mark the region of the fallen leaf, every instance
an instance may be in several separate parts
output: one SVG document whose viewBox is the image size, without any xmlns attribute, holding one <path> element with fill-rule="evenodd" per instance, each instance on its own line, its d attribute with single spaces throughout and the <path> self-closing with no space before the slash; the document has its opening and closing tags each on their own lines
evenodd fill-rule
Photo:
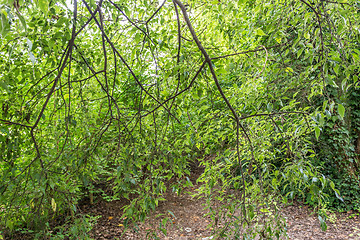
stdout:
<svg viewBox="0 0 360 240">
<path fill-rule="evenodd" d="M 108 217 L 108 220 L 112 220 L 114 218 L 112 217 Z"/>
<path fill-rule="evenodd" d="M 123 227 L 125 225 L 121 224 L 118 224 L 119 227 Z"/>
</svg>

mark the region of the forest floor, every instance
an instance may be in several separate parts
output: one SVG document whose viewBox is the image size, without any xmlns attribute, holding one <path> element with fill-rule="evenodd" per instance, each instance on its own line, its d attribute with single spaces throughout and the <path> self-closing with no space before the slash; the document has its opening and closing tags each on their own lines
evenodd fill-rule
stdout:
<svg viewBox="0 0 360 240">
<path fill-rule="evenodd" d="M 143 223 L 140 223 L 137 231 L 129 228 L 123 235 L 123 219 L 121 219 L 121 209 L 122 203 L 118 201 L 109 202 L 99 201 L 96 205 L 90 206 L 85 206 L 86 214 L 97 215 L 101 215 L 96 224 L 91 232 L 92 238 L 102 240 L 108 239 L 119 240 L 127 239 L 142 240 L 147 239 L 146 235 L 150 230 L 155 230 L 160 239 L 167 240 L 208 240 L 213 239 L 211 236 L 211 230 L 208 226 L 210 222 L 209 218 L 203 215 L 207 213 L 203 209 L 205 201 L 201 199 L 193 199 L 189 194 L 185 194 L 179 197 L 168 196 L 166 201 L 159 205 L 155 212 Z M 289 240 L 324 240 L 332 239 L 341 240 L 360 239 L 360 218 L 358 213 L 351 212 L 341 213 L 332 213 L 331 220 L 327 222 L 328 228 L 326 231 L 322 231 L 316 215 L 312 213 L 312 209 L 300 203 L 294 203 L 294 204 L 283 208 L 282 214 L 287 220 Z M 158 228 L 162 217 L 157 217 L 160 213 L 172 218 L 172 223 L 167 228 L 167 236 L 163 235 Z M 172 212 L 176 218 L 168 214 L 168 210 Z"/>
<path fill-rule="evenodd" d="M 139 223 L 136 231 L 132 228 L 124 229 L 124 219 L 121 218 L 124 205 L 130 203 L 126 199 L 107 202 L 102 196 L 96 196 L 93 204 L 88 200 L 82 201 L 79 205 L 81 213 L 85 215 L 99 216 L 90 233 L 91 238 L 98 240 L 125 240 L 129 239 L 136 240 L 146 240 L 148 232 L 155 232 L 160 240 L 215 240 L 216 238 L 212 236 L 212 230 L 210 226 L 211 218 L 203 216 L 208 212 L 204 208 L 206 200 L 194 198 L 191 196 L 199 185 L 195 185 L 182 195 L 168 194 L 165 197 L 166 201 L 160 202 L 158 207 L 143 223 Z M 351 211 L 340 213 L 335 212 L 327 214 L 330 216 L 327 222 L 327 231 L 322 231 L 316 214 L 313 214 L 312 208 L 299 202 L 295 202 L 282 208 L 282 214 L 285 218 L 288 227 L 287 231 L 289 240 L 360 240 L 360 213 Z M 168 217 L 172 220 L 166 226 L 167 233 L 166 237 L 159 229 L 159 224 L 164 217 Z M 190 179 L 195 184 L 197 177 L 202 173 L 201 169 L 193 169 Z M 34 239 L 30 237 L 32 236 L 20 234 L 10 239 L 22 240 Z M 103 186 L 104 190 L 110 186 Z"/>
<path fill-rule="evenodd" d="M 121 219 L 121 203 L 116 201 L 110 202 L 99 202 L 94 206 L 87 208 L 87 214 L 101 215 L 91 232 L 92 238 L 102 240 L 108 239 L 119 240 L 127 239 L 140 240 L 148 239 L 146 233 L 154 229 L 161 240 L 205 240 L 216 239 L 211 237 L 211 230 L 208 226 L 210 222 L 209 218 L 203 217 L 206 212 L 203 208 L 204 206 L 204 200 L 193 199 L 190 195 L 185 194 L 179 197 L 168 196 L 167 201 L 159 205 L 155 212 L 143 223 L 140 223 L 137 231 L 129 228 L 123 235 L 123 219 Z M 324 240 L 332 239 L 341 240 L 360 239 L 360 218 L 358 214 L 350 212 L 344 213 L 333 213 L 331 221 L 327 222 L 328 228 L 326 231 L 322 231 L 317 217 L 310 208 L 299 203 L 294 204 L 283 208 L 282 214 L 287 219 L 289 239 L 294 240 Z M 159 224 L 162 218 L 155 217 L 160 214 L 171 217 L 167 210 L 172 212 L 176 218 L 172 217 L 172 224 L 167 227 L 167 237 L 158 230 Z"/>
<path fill-rule="evenodd" d="M 130 239 L 139 240 L 143 240 L 147 239 L 147 233 L 154 230 L 159 238 L 163 240 L 206 240 L 215 239 L 212 235 L 212 230 L 209 226 L 211 219 L 203 216 L 208 212 L 204 208 L 205 200 L 193 198 L 190 193 L 195 191 L 197 185 L 188 192 L 179 196 L 172 194 L 165 196 L 166 200 L 160 203 L 155 212 L 153 212 L 145 222 L 139 223 L 137 231 L 133 229 L 127 229 L 124 233 L 123 219 L 121 219 L 122 207 L 127 203 L 123 201 L 116 201 L 108 202 L 102 199 L 94 203 L 94 205 L 82 205 L 82 212 L 88 214 L 95 216 L 101 215 L 91 232 L 91 236 L 95 239 L 103 240 L 107 239 L 120 240 Z M 291 240 L 326 240 L 330 239 L 345 240 L 360 239 L 360 218 L 359 213 L 350 211 L 343 213 L 329 213 L 330 216 L 327 222 L 327 231 L 322 231 L 316 214 L 313 214 L 312 208 L 295 201 L 292 205 L 283 207 L 282 214 L 286 219 L 288 227 L 288 235 Z M 159 229 L 159 224 L 164 216 L 171 218 L 171 224 L 167 224 L 167 237 Z M 192 173 L 191 179 L 194 183 L 200 173 L 198 168 L 197 171 Z M 172 214 L 168 214 L 170 210 Z"/>
</svg>

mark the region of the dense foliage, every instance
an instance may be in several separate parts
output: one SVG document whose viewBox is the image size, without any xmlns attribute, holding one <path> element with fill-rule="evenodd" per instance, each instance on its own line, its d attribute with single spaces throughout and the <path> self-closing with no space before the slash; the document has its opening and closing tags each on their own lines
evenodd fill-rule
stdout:
<svg viewBox="0 0 360 240">
<path fill-rule="evenodd" d="M 171 1 L 129 0 L 35 1 L 3 0 L 1 4 L 0 47 L 0 180 L 0 228 L 9 236 L 20 229 L 32 230 L 43 236 L 51 234 L 49 223 L 68 216 L 86 232 L 92 219 L 78 220 L 77 202 L 88 196 L 92 202 L 100 184 L 111 184 L 114 193 L 108 199 L 129 198 L 132 202 L 123 210 L 129 224 L 141 220 L 163 200 L 163 195 L 167 190 L 181 194 L 183 188 L 192 184 L 188 177 L 193 166 L 198 164 L 206 168 L 198 181 L 202 183 L 197 195 L 206 198 L 215 225 L 219 220 L 227 222 L 224 228 L 213 228 L 219 236 L 232 239 L 242 236 L 275 239 L 286 233 L 286 224 L 278 214 L 280 204 L 299 197 L 316 206 L 324 230 L 327 206 L 359 210 L 360 102 L 359 78 L 360 2 L 353 0 L 332 0 L 269 1 L 253 0 L 227 1 L 175 0 Z M 213 203 L 220 200 L 222 208 L 213 208 Z"/>
</svg>

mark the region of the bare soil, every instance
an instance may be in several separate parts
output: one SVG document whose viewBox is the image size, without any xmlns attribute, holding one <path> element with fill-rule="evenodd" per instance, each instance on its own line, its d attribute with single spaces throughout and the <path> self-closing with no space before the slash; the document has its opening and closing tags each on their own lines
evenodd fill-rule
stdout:
<svg viewBox="0 0 360 240">
<path fill-rule="evenodd" d="M 166 201 L 160 203 L 156 210 L 143 223 L 139 223 L 137 229 L 124 229 L 123 224 L 125 220 L 121 218 L 122 214 L 122 207 L 127 203 L 123 201 L 117 201 L 107 202 L 101 199 L 93 205 L 83 205 L 83 213 L 90 214 L 96 216 L 101 215 L 90 234 L 95 239 L 103 240 L 107 239 L 120 240 L 131 239 L 144 240 L 149 238 L 148 233 L 154 231 L 161 240 L 206 240 L 215 239 L 212 235 L 212 230 L 209 226 L 211 221 L 210 217 L 204 217 L 208 211 L 204 210 L 205 203 L 205 199 L 195 199 L 188 193 L 195 192 L 196 186 L 188 192 L 180 196 L 173 194 L 169 194 L 165 195 Z M 330 239 L 347 240 L 360 239 L 360 217 L 358 212 L 351 211 L 343 213 L 328 213 L 329 217 L 327 224 L 327 231 L 322 231 L 317 216 L 310 207 L 299 202 L 295 202 L 291 205 L 283 207 L 282 213 L 286 220 L 288 227 L 288 239 L 295 240 L 326 240 Z M 172 219 L 166 228 L 167 232 L 166 237 L 159 229 L 159 223 L 166 216 Z M 201 169 L 193 169 L 191 178 L 192 182 L 196 182 L 197 177 L 201 174 Z"/>
<path fill-rule="evenodd" d="M 160 240 L 205 240 L 216 239 L 212 235 L 212 229 L 210 227 L 211 218 L 205 216 L 207 212 L 204 208 L 205 204 L 205 199 L 194 199 L 189 193 L 194 192 L 197 186 L 190 188 L 188 192 L 179 196 L 172 194 L 165 195 L 166 201 L 161 202 L 154 212 L 142 223 L 138 223 L 137 229 L 133 228 L 124 229 L 124 219 L 122 219 L 122 207 L 129 203 L 126 199 L 108 202 L 98 195 L 92 205 L 87 199 L 79 205 L 82 213 L 94 216 L 101 216 L 97 221 L 90 233 L 91 237 L 97 240 L 125 240 L 129 239 L 138 240 L 150 239 L 148 233 L 155 232 Z M 326 240 L 330 239 L 343 240 L 360 240 L 360 213 L 351 211 L 343 213 L 328 213 L 329 217 L 327 223 L 328 227 L 327 231 L 322 231 L 317 216 L 310 207 L 299 202 L 295 202 L 291 205 L 283 207 L 282 213 L 286 220 L 288 227 L 288 239 L 295 240 Z M 164 217 L 169 217 L 170 221 L 166 227 L 167 235 L 165 236 L 159 229 L 159 224 Z M 195 183 L 197 178 L 201 173 L 201 169 L 193 169 L 191 177 L 191 182 Z M 31 239 L 29 236 L 21 235 L 14 239 Z"/>
<path fill-rule="evenodd" d="M 182 196 L 167 195 L 165 202 L 161 203 L 154 213 L 143 223 L 138 223 L 138 230 L 127 229 L 124 234 L 123 220 L 121 217 L 121 209 L 122 203 L 118 201 L 108 202 L 100 201 L 94 206 L 89 206 L 85 209 L 88 214 L 103 216 L 98 221 L 91 232 L 92 238 L 101 240 L 112 239 L 124 240 L 127 239 L 147 239 L 147 233 L 154 229 L 160 239 L 168 240 L 172 239 L 177 240 L 210 240 L 212 231 L 208 226 L 210 222 L 209 217 L 203 217 L 208 212 L 204 210 L 204 200 L 194 199 L 188 193 Z M 320 224 L 317 215 L 313 213 L 312 209 L 307 206 L 300 203 L 295 203 L 282 209 L 283 216 L 287 219 L 289 239 L 296 240 L 301 240 L 305 239 L 314 240 L 325 240 L 332 239 L 345 240 L 360 239 L 360 219 L 359 214 L 351 211 L 344 213 L 329 213 L 330 217 L 327 223 L 328 227 L 327 231 L 321 231 Z M 163 216 L 167 216 L 171 218 L 171 224 L 167 226 L 167 236 L 164 235 L 158 228 Z M 169 210 L 174 214 L 175 218 L 168 212 Z M 160 214 L 164 214 L 162 217 L 155 217 Z"/>
</svg>

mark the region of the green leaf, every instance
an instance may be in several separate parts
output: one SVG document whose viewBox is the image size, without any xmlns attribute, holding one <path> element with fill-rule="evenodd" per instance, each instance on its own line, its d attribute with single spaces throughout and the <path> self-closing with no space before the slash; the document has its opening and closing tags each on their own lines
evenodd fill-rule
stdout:
<svg viewBox="0 0 360 240">
<path fill-rule="evenodd" d="M 49 4 L 48 0 L 38 0 L 37 3 L 37 5 L 43 13 L 47 14 L 49 8 Z"/>
<path fill-rule="evenodd" d="M 310 39 L 310 35 L 307 31 L 304 35 L 304 36 L 306 39 Z"/>
<path fill-rule="evenodd" d="M 287 72 L 289 72 L 293 73 L 294 71 L 291 67 L 288 67 L 284 70 Z"/>
<path fill-rule="evenodd" d="M 0 28 L 0 33 L 4 38 L 10 30 L 10 26 L 8 18 L 7 20 L 7 15 L 5 11 L 3 9 L 2 12 L 0 14 L 0 21 L 1 19 Z"/>
<path fill-rule="evenodd" d="M 358 76 L 354 75 L 353 76 L 354 83 L 356 83 L 358 80 Z"/>
<path fill-rule="evenodd" d="M 51 198 L 51 203 L 52 209 L 55 213 L 56 211 L 56 209 L 57 205 L 54 199 L 55 198 Z"/>
<path fill-rule="evenodd" d="M 25 31 L 27 31 L 27 26 L 25 18 L 21 15 L 17 13 L 17 15 Z"/>
<path fill-rule="evenodd" d="M 177 219 L 173 212 L 169 210 L 168 209 L 168 213 L 174 218 Z"/>
<path fill-rule="evenodd" d="M 337 189 L 335 190 L 334 190 L 336 197 L 343 202 L 344 202 L 343 198 L 341 197 Z"/>
<path fill-rule="evenodd" d="M 267 104 L 267 109 L 269 113 L 271 113 L 273 108 L 273 105 L 270 103 Z"/>
<path fill-rule="evenodd" d="M 342 104 L 338 104 L 338 112 L 342 120 L 344 118 L 345 110 L 344 106 Z"/>
<path fill-rule="evenodd" d="M 320 135 L 320 129 L 317 125 L 315 128 L 315 133 L 317 141 Z"/>
<path fill-rule="evenodd" d="M 333 87 L 338 88 L 339 88 L 339 87 L 334 80 L 330 79 L 329 81 L 329 85 L 330 83 Z"/>
<path fill-rule="evenodd" d="M 326 116 L 329 118 L 331 118 L 331 112 L 327 110 L 325 110 Z"/>
<path fill-rule="evenodd" d="M 31 61 L 33 64 L 33 66 L 36 62 L 36 59 L 33 53 L 29 51 L 29 57 Z"/>
<path fill-rule="evenodd" d="M 299 58 L 303 52 L 304 50 L 304 48 L 301 48 L 297 53 L 297 58 Z"/>
<path fill-rule="evenodd" d="M 331 180 L 330 185 L 330 187 L 334 190 L 335 189 L 335 185 Z"/>
<path fill-rule="evenodd" d="M 261 211 L 259 212 L 268 213 L 269 211 L 269 210 L 265 208 L 263 208 L 259 210 Z"/>
<path fill-rule="evenodd" d="M 255 34 L 259 36 L 265 36 L 268 34 L 265 34 L 263 30 L 259 28 L 255 30 Z"/>
<path fill-rule="evenodd" d="M 254 209 L 253 205 L 249 205 L 248 212 L 248 216 L 249 214 L 250 219 L 253 219 L 255 215 L 254 213 Z"/>
<path fill-rule="evenodd" d="M 321 229 L 324 231 L 328 230 L 327 229 L 327 225 L 324 219 L 319 215 L 318 218 L 320 222 Z"/>
<path fill-rule="evenodd" d="M 276 188 L 278 184 L 277 185 L 277 180 L 278 179 L 274 178 L 272 180 L 272 185 L 275 189 Z"/>
<path fill-rule="evenodd" d="M 4 82 L 2 81 L 0 81 L 0 87 L 8 91 L 9 91 L 8 85 Z"/>
<path fill-rule="evenodd" d="M 32 42 L 27 38 L 26 37 L 26 42 L 28 46 L 28 51 L 31 51 L 33 46 Z"/>
</svg>

